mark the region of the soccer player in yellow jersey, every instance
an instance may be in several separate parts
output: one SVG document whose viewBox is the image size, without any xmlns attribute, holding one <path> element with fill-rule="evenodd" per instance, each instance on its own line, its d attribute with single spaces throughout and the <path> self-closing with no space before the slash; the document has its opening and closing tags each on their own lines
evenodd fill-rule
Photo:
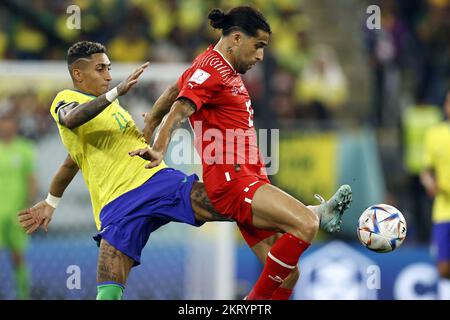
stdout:
<svg viewBox="0 0 450 320">
<path fill-rule="evenodd" d="M 57 125 L 62 141 L 69 154 L 52 180 L 47 199 L 38 203 L 32 208 L 19 212 L 19 220 L 29 235 L 41 226 L 46 232 L 54 211 L 64 192 L 77 172 L 81 170 L 90 193 L 95 222 L 99 232 L 94 238 L 99 246 L 99 253 L 97 275 L 97 299 L 120 299 L 129 273 L 132 267 L 140 264 L 140 255 L 151 233 L 166 223 L 173 221 L 199 226 L 208 221 L 227 220 L 213 210 L 202 184 L 196 175 L 188 176 L 177 170 L 167 167 L 163 162 L 158 166 L 150 170 L 144 168 L 146 161 L 140 158 L 131 158 L 127 153 L 134 148 L 142 148 L 148 146 L 129 113 L 121 107 L 117 98 L 127 93 L 137 82 L 139 77 L 148 66 L 148 63 L 142 65 L 116 87 L 109 91 L 109 84 L 112 79 L 109 71 L 111 65 L 104 46 L 98 43 L 83 41 L 75 44 L 69 49 L 67 58 L 69 71 L 73 81 L 74 89 L 67 89 L 58 93 L 49 109 Z"/>
<path fill-rule="evenodd" d="M 433 245 L 436 250 L 437 268 L 439 273 L 442 278 L 450 279 L 450 90 L 447 95 L 444 108 L 447 120 L 429 129 L 426 134 L 425 139 L 425 146 L 424 169 L 421 174 L 421 181 L 425 188 L 429 196 L 434 198 L 432 218 L 433 222 L 432 238 Z"/>
</svg>

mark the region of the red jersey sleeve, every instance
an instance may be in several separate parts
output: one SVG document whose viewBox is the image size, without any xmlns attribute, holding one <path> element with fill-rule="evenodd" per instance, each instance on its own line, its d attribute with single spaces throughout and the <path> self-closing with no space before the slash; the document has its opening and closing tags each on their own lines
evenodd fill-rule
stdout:
<svg viewBox="0 0 450 320">
<path fill-rule="evenodd" d="M 210 66 L 206 66 L 198 67 L 194 64 L 192 67 L 185 71 L 178 81 L 178 88 L 181 89 L 177 98 L 186 98 L 192 101 L 196 106 L 197 111 L 201 109 L 203 105 L 207 104 L 216 93 L 220 90 L 221 82 L 221 78 L 217 70 Z"/>
</svg>

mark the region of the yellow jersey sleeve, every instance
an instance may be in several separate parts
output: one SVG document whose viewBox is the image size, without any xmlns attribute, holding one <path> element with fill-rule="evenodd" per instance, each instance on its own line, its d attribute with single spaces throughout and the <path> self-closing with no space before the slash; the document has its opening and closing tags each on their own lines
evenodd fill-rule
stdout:
<svg viewBox="0 0 450 320">
<path fill-rule="evenodd" d="M 50 108 L 50 112 L 55 121 L 59 124 L 58 111 L 62 108 L 73 103 L 78 104 L 82 104 L 90 101 L 95 98 L 95 97 L 72 90 L 63 90 L 57 94 Z"/>
</svg>

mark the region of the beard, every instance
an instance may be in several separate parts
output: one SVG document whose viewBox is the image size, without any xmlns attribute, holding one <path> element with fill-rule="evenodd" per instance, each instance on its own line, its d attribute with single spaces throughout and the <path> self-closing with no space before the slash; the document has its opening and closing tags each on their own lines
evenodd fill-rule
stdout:
<svg viewBox="0 0 450 320">
<path fill-rule="evenodd" d="M 251 69 L 252 68 L 248 66 L 250 65 L 247 65 L 241 64 L 237 66 L 236 71 L 240 74 L 245 74 L 247 71 Z"/>
</svg>

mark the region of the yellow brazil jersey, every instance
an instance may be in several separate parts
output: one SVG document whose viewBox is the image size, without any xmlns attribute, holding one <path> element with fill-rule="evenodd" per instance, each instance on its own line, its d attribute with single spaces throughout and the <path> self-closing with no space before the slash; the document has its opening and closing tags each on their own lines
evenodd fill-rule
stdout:
<svg viewBox="0 0 450 320">
<path fill-rule="evenodd" d="M 450 222 L 450 122 L 443 122 L 427 130 L 425 138 L 425 143 L 424 164 L 425 168 L 430 168 L 434 170 L 439 190 L 433 205 L 433 221 L 438 223 L 443 222 Z"/>
<path fill-rule="evenodd" d="M 98 115 L 86 123 L 74 129 L 69 129 L 59 124 L 59 120 L 56 111 L 58 105 L 74 102 L 81 104 L 91 101 L 97 97 L 72 90 L 63 90 L 57 94 L 51 106 L 50 112 L 57 124 L 62 141 L 71 157 L 81 170 L 90 193 L 96 227 L 100 229 L 101 223 L 99 215 L 102 208 L 107 204 L 121 195 L 141 185 L 158 171 L 166 167 L 163 161 L 158 167 L 151 169 L 145 169 L 146 160 L 136 157 L 129 157 L 128 152 L 135 149 L 146 147 L 145 141 L 135 124 L 130 114 L 120 106 L 117 99 Z"/>
</svg>

